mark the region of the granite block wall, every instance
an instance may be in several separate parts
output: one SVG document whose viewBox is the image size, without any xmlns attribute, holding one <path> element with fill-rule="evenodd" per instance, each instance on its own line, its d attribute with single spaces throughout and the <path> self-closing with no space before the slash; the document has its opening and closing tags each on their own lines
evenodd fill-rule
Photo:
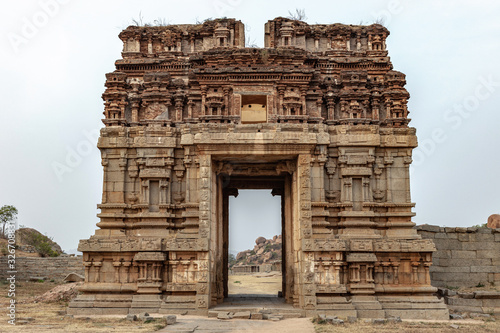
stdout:
<svg viewBox="0 0 500 333">
<path fill-rule="evenodd" d="M 47 257 L 43 258 L 39 257 L 17 257 L 15 260 L 15 276 L 18 281 L 28 280 L 33 277 L 42 277 L 49 280 L 53 279 L 57 281 L 62 281 L 68 274 L 73 272 L 84 276 L 83 260 L 81 256 L 62 256 L 60 257 Z M 5 256 L 0 258 L 0 278 L 4 279 L 10 276 L 7 264 L 8 258 Z"/>
<path fill-rule="evenodd" d="M 431 279 L 432 285 L 436 287 L 474 287 L 479 285 L 492 286 L 500 286 L 500 229 L 495 229 L 471 227 L 467 228 L 457 227 L 443 227 L 428 225 L 421 225 L 416 227 L 418 233 L 425 239 L 432 239 L 436 246 L 437 250 L 433 255 L 433 264 L 430 269 Z"/>
</svg>

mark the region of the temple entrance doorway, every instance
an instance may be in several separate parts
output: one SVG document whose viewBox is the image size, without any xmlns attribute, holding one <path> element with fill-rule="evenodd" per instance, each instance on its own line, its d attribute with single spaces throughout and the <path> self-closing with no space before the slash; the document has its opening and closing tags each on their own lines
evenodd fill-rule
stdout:
<svg viewBox="0 0 500 333">
<path fill-rule="evenodd" d="M 229 211 L 228 230 L 229 236 L 228 271 L 228 297 L 276 297 L 282 295 L 282 237 L 281 233 L 282 225 L 282 208 L 281 195 L 277 195 L 269 190 L 238 190 L 238 197 L 230 196 L 229 201 Z"/>
<path fill-rule="evenodd" d="M 283 172 L 278 175 L 251 176 L 234 174 L 230 175 L 218 174 L 218 196 L 222 200 L 217 200 L 219 209 L 219 225 L 220 235 L 219 250 L 222 256 L 218 272 L 222 297 L 217 303 L 221 303 L 225 299 L 232 298 L 236 295 L 242 298 L 250 298 L 258 294 L 262 297 L 280 297 L 282 302 L 293 303 L 294 262 L 293 258 L 294 248 L 292 240 L 293 208 L 292 174 Z M 256 284 L 249 291 L 244 290 L 243 280 L 231 277 L 235 273 L 253 277 L 262 276 L 274 276 L 269 279 L 263 278 L 262 281 L 269 282 L 275 287 L 269 288 Z M 267 208 L 252 202 L 251 197 L 263 198 L 274 206 L 274 214 L 269 214 L 265 221 L 255 221 L 263 217 L 256 212 Z M 247 260 L 239 260 L 243 265 L 229 267 L 230 254 L 236 255 L 243 250 L 250 250 Z M 247 226 L 239 226 L 238 223 L 252 223 L 252 218 L 254 221 L 251 227 L 257 233 L 248 235 L 241 235 Z M 251 248 L 243 249 L 236 245 L 239 239 L 250 238 Z M 260 235 L 264 238 L 256 242 Z M 244 208 L 239 211 L 238 205 Z M 265 260 L 265 256 L 270 257 Z"/>
</svg>

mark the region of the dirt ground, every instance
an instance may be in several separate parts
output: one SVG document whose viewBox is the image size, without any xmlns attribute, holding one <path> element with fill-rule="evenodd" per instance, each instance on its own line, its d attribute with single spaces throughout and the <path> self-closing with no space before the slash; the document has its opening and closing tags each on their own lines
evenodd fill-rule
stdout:
<svg viewBox="0 0 500 333">
<path fill-rule="evenodd" d="M 154 321 L 148 323 L 136 322 L 130 322 L 124 319 L 124 316 L 97 318 L 75 318 L 65 317 L 68 302 L 36 303 L 34 301 L 35 297 L 41 295 L 59 285 L 51 282 L 16 282 L 16 325 L 14 326 L 8 323 L 9 318 L 6 312 L 8 306 L 11 298 L 8 297 L 9 287 L 6 283 L 0 284 L 0 306 L 2 314 L 0 318 L 0 332 L 35 332 L 39 333 L 52 332 L 89 332 L 120 332 L 124 333 L 135 332 L 152 332 L 165 327 L 164 319 L 159 318 Z"/>
<path fill-rule="evenodd" d="M 230 295 L 239 294 L 264 294 L 277 295 L 278 291 L 282 291 L 282 275 L 279 273 L 272 273 L 268 274 L 264 273 L 263 274 L 243 275 L 229 275 L 228 285 L 229 293 Z"/>
<path fill-rule="evenodd" d="M 17 326 L 11 326 L 7 321 L 6 310 L 10 300 L 8 293 L 9 286 L 4 283 L 0 285 L 0 306 L 3 310 L 0 319 L 0 332 L 35 332 L 39 333 L 52 332 L 152 332 L 156 331 L 169 332 L 170 325 L 165 328 L 164 319 L 158 318 L 148 323 L 126 321 L 123 316 L 71 318 L 65 316 L 67 302 L 43 303 L 34 303 L 34 299 L 58 285 L 51 282 L 18 282 L 16 286 L 16 312 Z M 378 325 L 360 320 L 355 323 L 347 323 L 336 326 L 326 324 L 320 325 L 314 323 L 314 328 L 309 319 L 305 318 L 298 319 L 287 319 L 283 321 L 255 326 L 257 332 L 294 332 L 301 327 L 301 333 L 315 332 L 320 333 L 341 332 L 350 333 L 393 332 L 420 333 L 483 332 L 500 332 L 500 318 L 495 322 L 489 322 L 477 321 L 473 322 L 457 320 L 438 323 L 432 323 L 419 321 L 398 323 L 390 323 Z M 239 276 L 230 276 L 229 283 L 236 286 L 230 291 L 244 293 L 250 293 L 275 294 L 281 287 L 281 275 L 261 277 L 249 275 Z M 252 321 L 233 320 L 228 322 L 230 329 L 223 332 L 234 332 L 247 331 L 253 325 Z M 205 331 L 203 324 L 199 325 L 196 331 L 200 330 L 207 333 L 222 331 L 210 329 L 216 324 L 211 323 Z M 186 319 L 193 316 L 178 316 L 179 321 Z M 205 317 L 199 317 L 198 323 L 204 323 Z M 454 328 L 449 325 L 457 325 L 459 329 Z"/>
<path fill-rule="evenodd" d="M 350 324 L 348 323 L 341 325 L 322 324 L 322 325 L 315 324 L 315 332 L 318 333 L 379 333 L 391 332 L 398 333 L 402 332 L 407 333 L 454 333 L 458 332 L 463 333 L 496 333 L 500 332 L 500 324 L 497 322 L 481 322 L 477 321 L 468 323 L 464 323 L 459 320 L 439 323 L 425 322 L 421 322 L 417 321 L 413 322 L 408 322 L 380 324 L 366 323 L 362 320 L 361 320 L 356 323 Z"/>
</svg>

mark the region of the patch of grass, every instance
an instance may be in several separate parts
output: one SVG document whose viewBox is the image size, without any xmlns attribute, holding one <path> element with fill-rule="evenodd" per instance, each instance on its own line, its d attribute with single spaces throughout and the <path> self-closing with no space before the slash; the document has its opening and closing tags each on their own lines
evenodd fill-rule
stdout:
<svg viewBox="0 0 500 333">
<path fill-rule="evenodd" d="M 234 283 L 238 283 L 241 284 L 241 281 L 234 281 Z"/>
<path fill-rule="evenodd" d="M 480 282 L 474 287 L 481 288 L 486 286 Z"/>
<path fill-rule="evenodd" d="M 156 326 L 155 324 L 154 330 L 157 331 L 166 327 L 168 325 L 164 324 L 157 324 Z"/>
<path fill-rule="evenodd" d="M 321 319 L 319 316 L 315 316 L 317 317 L 312 318 L 311 322 L 317 324 L 322 325 L 327 323 L 326 320 Z"/>
</svg>

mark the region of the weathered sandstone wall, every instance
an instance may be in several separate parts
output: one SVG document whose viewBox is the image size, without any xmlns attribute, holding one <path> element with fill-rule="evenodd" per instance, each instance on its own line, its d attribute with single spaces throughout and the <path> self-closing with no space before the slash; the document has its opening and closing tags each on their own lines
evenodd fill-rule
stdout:
<svg viewBox="0 0 500 333">
<path fill-rule="evenodd" d="M 73 272 L 84 276 L 84 270 L 82 258 L 81 256 L 73 257 L 65 256 L 63 257 L 18 257 L 15 259 L 15 274 L 16 280 L 28 280 L 33 277 L 47 278 L 49 280 L 53 279 L 57 281 L 63 280 L 68 274 Z M 14 274 L 14 273 L 8 273 L 11 269 L 8 269 L 7 257 L 0 257 L 0 277 L 2 280 Z"/>
<path fill-rule="evenodd" d="M 495 229 L 471 227 L 467 228 L 457 227 L 443 227 L 428 225 L 421 225 L 416 227 L 419 234 L 425 239 L 432 239 L 436 246 L 437 250 L 433 255 L 433 264 L 430 268 L 432 285 L 436 287 L 474 287 L 480 285 L 491 285 L 500 286 L 500 229 Z"/>
</svg>

